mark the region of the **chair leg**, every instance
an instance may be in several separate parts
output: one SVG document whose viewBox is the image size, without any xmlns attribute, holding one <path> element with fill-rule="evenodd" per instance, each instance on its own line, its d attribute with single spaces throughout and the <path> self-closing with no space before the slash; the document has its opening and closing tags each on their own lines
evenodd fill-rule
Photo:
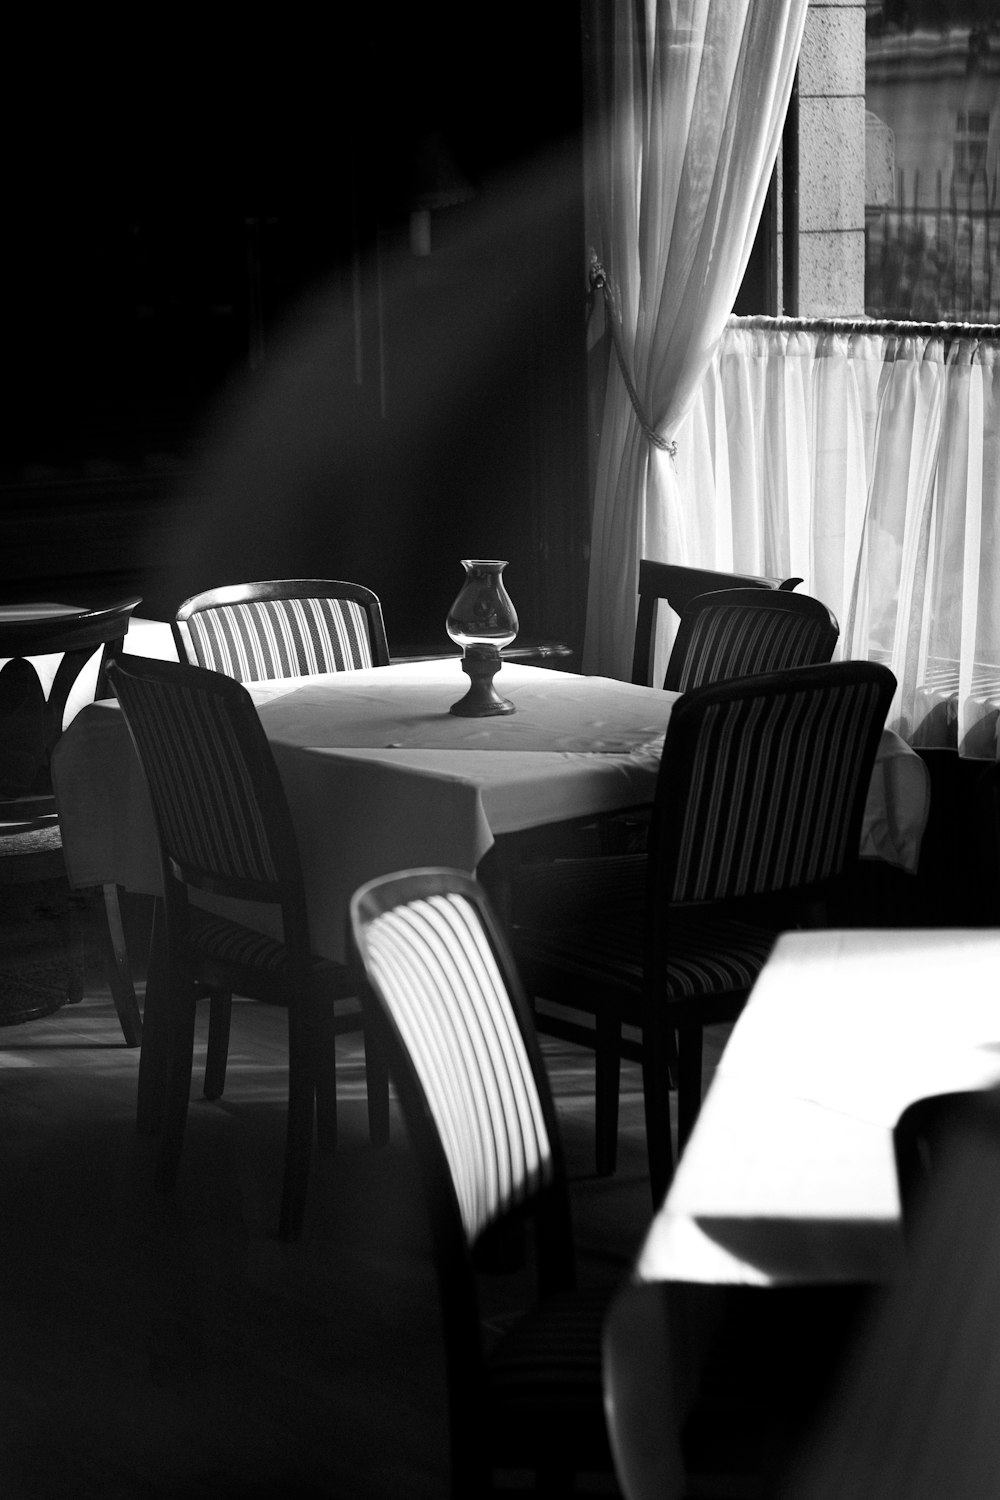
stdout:
<svg viewBox="0 0 1000 1500">
<path fill-rule="evenodd" d="M 65 923 L 65 939 L 70 968 L 67 984 L 66 1004 L 76 1004 L 82 1002 L 85 985 L 87 946 L 83 928 L 79 916 L 81 902 L 76 892 L 71 890 Z"/>
<path fill-rule="evenodd" d="M 364 1031 L 364 1041 L 370 1142 L 378 1146 L 388 1145 L 390 1131 L 389 1102 L 389 1076 L 387 1062 L 384 1051 L 367 1026 Z"/>
<path fill-rule="evenodd" d="M 226 1078 L 232 1011 L 232 992 L 224 988 L 209 988 L 209 1024 L 203 1094 L 206 1099 L 215 1100 L 222 1096 Z"/>
<path fill-rule="evenodd" d="M 193 1061 L 197 992 L 185 975 L 171 975 L 170 1021 L 168 1069 L 163 1114 L 163 1126 L 156 1175 L 156 1187 L 162 1191 L 172 1190 L 176 1183 L 181 1158 L 189 1101 Z"/>
<path fill-rule="evenodd" d="M 144 1006 L 143 1031 L 138 1077 L 137 1100 L 137 1130 L 143 1134 L 155 1134 L 161 1126 L 168 1065 L 170 986 L 164 917 L 162 901 L 157 900 L 154 909 Z"/>
<path fill-rule="evenodd" d="M 595 1039 L 595 1133 L 597 1174 L 604 1176 L 613 1175 L 616 1167 L 617 1154 L 620 1084 L 621 1021 L 617 1014 L 607 1006 L 597 1011 Z"/>
<path fill-rule="evenodd" d="M 338 1123 L 336 1029 L 332 1013 L 316 1023 L 315 1032 L 316 1039 L 312 1051 L 315 1087 L 316 1113 L 316 1134 L 319 1147 L 324 1151 L 334 1151 L 337 1145 Z"/>
<path fill-rule="evenodd" d="M 288 1008 L 289 1032 L 289 1090 L 284 1179 L 278 1233 L 282 1240 L 295 1240 L 300 1236 L 303 1222 L 312 1146 L 315 1112 L 315 1076 L 310 1062 L 311 1030 L 300 1008 L 291 1003 Z"/>
<path fill-rule="evenodd" d="M 703 1034 L 701 1026 L 685 1026 L 678 1029 L 678 1073 L 677 1088 L 678 1110 L 678 1156 L 682 1152 L 690 1136 L 701 1105 L 702 1087 L 702 1044 Z"/>
<path fill-rule="evenodd" d="M 659 1209 L 673 1174 L 673 1156 L 670 1113 L 670 1072 L 669 1061 L 673 1054 L 673 1031 L 663 1019 L 657 1018 L 647 1022 L 643 1028 L 642 1066 L 645 1122 L 651 1192 L 654 1208 Z"/>
<path fill-rule="evenodd" d="M 132 1047 L 140 1045 L 142 1038 L 142 1020 L 132 978 L 125 938 L 120 902 L 120 888 L 111 882 L 103 886 L 104 921 L 102 925 L 101 938 L 106 972 L 112 997 L 122 1030 L 126 1045 Z"/>
</svg>

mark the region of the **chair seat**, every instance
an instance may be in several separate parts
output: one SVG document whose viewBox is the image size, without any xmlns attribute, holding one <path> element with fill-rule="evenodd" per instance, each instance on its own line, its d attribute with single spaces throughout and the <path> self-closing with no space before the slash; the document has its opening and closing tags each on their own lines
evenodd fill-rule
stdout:
<svg viewBox="0 0 1000 1500">
<path fill-rule="evenodd" d="M 261 984 L 280 985 L 289 980 L 291 972 L 289 951 L 282 941 L 225 917 L 207 913 L 191 907 L 188 943 L 197 965 L 217 964 L 234 973 L 234 991 L 253 996 Z M 342 965 L 314 953 L 310 957 L 310 979 L 327 993 L 332 989 L 346 997 L 354 992 L 354 987 Z M 239 982 L 235 981 L 236 974 L 244 976 Z"/>
<path fill-rule="evenodd" d="M 612 988 L 634 994 L 637 1015 L 642 994 L 645 909 L 646 856 L 638 855 L 559 861 L 530 868 L 518 882 L 514 907 L 514 946 L 520 963 L 525 970 L 556 969 L 587 989 Z M 714 906 L 670 909 L 670 949 L 664 998 L 671 1002 L 747 991 L 755 981 L 773 946 L 777 930 L 723 914 Z"/>
<path fill-rule="evenodd" d="M 570 1454 L 582 1468 L 611 1466 L 611 1458 L 604 1411 L 602 1372 L 602 1330 L 610 1296 L 604 1292 L 571 1292 L 548 1298 L 530 1309 L 499 1341 L 487 1355 L 488 1407 L 497 1464 L 535 1464 Z"/>
<path fill-rule="evenodd" d="M 643 852 L 609 856 L 605 854 L 540 861 L 523 865 L 518 871 L 512 890 L 512 919 L 515 925 L 537 928 L 570 924 L 576 926 L 603 915 L 613 905 L 630 906 L 642 899 L 646 881 L 647 859 Z"/>
</svg>

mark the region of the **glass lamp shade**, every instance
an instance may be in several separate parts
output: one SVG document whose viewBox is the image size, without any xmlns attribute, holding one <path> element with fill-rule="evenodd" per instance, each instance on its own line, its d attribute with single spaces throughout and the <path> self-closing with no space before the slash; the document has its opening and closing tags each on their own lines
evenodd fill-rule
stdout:
<svg viewBox="0 0 1000 1500">
<path fill-rule="evenodd" d="M 463 650 L 462 668 L 470 678 L 470 688 L 465 697 L 451 707 L 451 713 L 465 717 L 472 717 L 514 713 L 514 704 L 498 696 L 493 686 L 493 679 L 502 664 L 499 650 L 515 639 L 518 628 L 517 614 L 502 582 L 502 571 L 507 565 L 506 561 L 491 559 L 462 559 L 467 576 L 447 616 L 446 627 L 448 634 Z"/>
<path fill-rule="evenodd" d="M 507 561 L 492 559 L 462 559 L 462 565 L 466 571 L 465 581 L 449 611 L 446 622 L 447 634 L 464 650 L 473 645 L 494 646 L 498 650 L 514 641 L 518 628 L 517 614 L 503 583 L 502 573 Z"/>
</svg>

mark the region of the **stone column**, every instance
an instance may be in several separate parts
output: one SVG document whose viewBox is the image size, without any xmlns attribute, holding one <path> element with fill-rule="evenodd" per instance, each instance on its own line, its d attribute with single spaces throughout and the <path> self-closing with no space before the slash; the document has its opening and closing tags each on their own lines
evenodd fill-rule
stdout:
<svg viewBox="0 0 1000 1500">
<path fill-rule="evenodd" d="M 810 0 L 799 64 L 799 317 L 862 317 L 864 313 L 864 240 L 866 152 L 865 92 L 865 0 Z"/>
</svg>

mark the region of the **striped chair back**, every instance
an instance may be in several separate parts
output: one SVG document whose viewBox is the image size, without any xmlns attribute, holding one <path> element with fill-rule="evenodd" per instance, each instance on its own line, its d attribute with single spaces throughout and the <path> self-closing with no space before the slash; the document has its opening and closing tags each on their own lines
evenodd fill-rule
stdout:
<svg viewBox="0 0 1000 1500">
<path fill-rule="evenodd" d="M 467 1245 L 509 1210 L 536 1196 L 556 1177 L 556 1132 L 548 1087 L 510 958 L 474 881 L 451 871 L 416 871 L 371 882 L 356 893 L 351 906 L 352 934 L 389 1048 L 390 1066 L 397 1080 L 411 1133 L 435 1143 L 444 1160 Z"/>
<path fill-rule="evenodd" d="M 385 665 L 389 660 L 380 603 L 374 593 L 360 585 L 319 580 L 282 580 L 223 587 L 191 597 L 179 608 L 173 628 L 180 659 L 220 672 L 243 682 L 333 672 Z"/>
<path fill-rule="evenodd" d="M 708 683 L 830 661 L 839 637 L 839 625 L 829 608 L 811 596 L 791 592 L 753 588 L 720 591 L 695 598 L 684 608 L 667 669 L 663 687 L 680 692 Z"/>
<path fill-rule="evenodd" d="M 896 683 L 891 671 L 876 663 L 852 662 L 799 668 L 695 688 L 679 699 L 671 713 L 658 779 L 651 841 L 651 887 L 658 902 L 712 901 L 781 892 L 830 880 L 843 872 L 858 854 L 865 803 L 877 748 Z"/>
<path fill-rule="evenodd" d="M 661 601 L 679 616 L 691 600 L 706 593 L 734 589 L 794 589 L 802 580 L 796 577 L 782 578 L 732 573 L 660 562 L 645 558 L 640 560 L 638 582 L 638 603 L 631 681 L 639 685 L 650 686 Z"/>
<path fill-rule="evenodd" d="M 121 704 L 149 790 L 163 855 L 175 879 L 247 899 L 279 901 L 288 882 L 299 881 L 290 816 L 268 743 L 253 703 L 243 686 L 220 674 L 176 663 L 121 656 L 109 669 L 109 677 Z"/>
</svg>

